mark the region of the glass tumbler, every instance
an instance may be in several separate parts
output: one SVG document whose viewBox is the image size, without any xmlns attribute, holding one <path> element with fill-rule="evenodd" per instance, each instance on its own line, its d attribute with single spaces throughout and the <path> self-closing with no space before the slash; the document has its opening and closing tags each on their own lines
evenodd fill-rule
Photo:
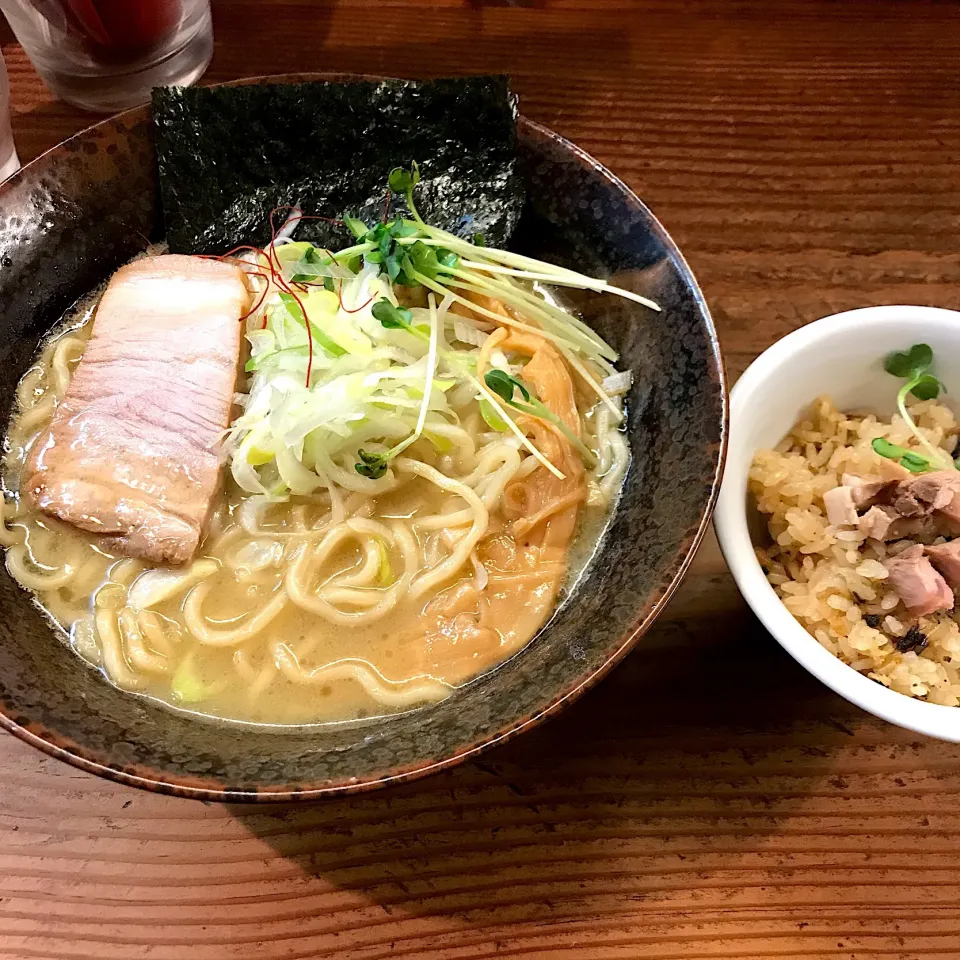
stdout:
<svg viewBox="0 0 960 960">
<path fill-rule="evenodd" d="M 11 127 L 10 110 L 9 84 L 4 61 L 0 53 L 0 181 L 5 180 L 19 169 L 20 163 L 16 151 Z"/>
<path fill-rule="evenodd" d="M 213 44 L 209 0 L 0 0 L 0 7 L 43 81 L 59 99 L 96 112 L 114 112 L 148 101 L 152 86 L 189 85 L 201 77 L 212 56 Z"/>
</svg>

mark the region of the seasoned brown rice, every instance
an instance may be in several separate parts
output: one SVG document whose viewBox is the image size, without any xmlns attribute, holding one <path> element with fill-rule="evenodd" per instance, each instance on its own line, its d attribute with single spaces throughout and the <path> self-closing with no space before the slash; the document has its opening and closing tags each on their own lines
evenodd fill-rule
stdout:
<svg viewBox="0 0 960 960">
<path fill-rule="evenodd" d="M 756 453 L 749 476 L 749 489 L 766 519 L 772 543 L 756 551 L 769 580 L 788 609 L 819 642 L 842 661 L 895 691 L 944 705 L 960 706 L 960 612 L 920 617 L 919 626 L 929 641 L 923 652 L 898 652 L 894 644 L 917 619 L 910 617 L 896 594 L 886 584 L 887 572 L 881 561 L 905 548 L 903 543 L 883 543 L 870 539 L 855 529 L 834 527 L 827 522 L 822 495 L 840 484 L 842 473 L 907 477 L 903 468 L 873 452 L 871 441 L 881 436 L 898 445 L 923 452 L 901 416 L 885 422 L 873 416 L 847 415 L 838 411 L 828 398 L 819 398 L 776 449 Z M 952 411 L 940 402 L 928 401 L 911 404 L 911 416 L 931 443 L 953 454 L 959 427 Z"/>
</svg>

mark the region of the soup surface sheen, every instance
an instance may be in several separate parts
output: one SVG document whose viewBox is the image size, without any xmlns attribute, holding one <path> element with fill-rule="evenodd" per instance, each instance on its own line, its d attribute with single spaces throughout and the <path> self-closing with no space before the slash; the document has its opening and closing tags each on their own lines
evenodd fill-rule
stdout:
<svg viewBox="0 0 960 960">
<path fill-rule="evenodd" d="M 93 536 L 38 512 L 19 493 L 20 473 L 32 443 L 46 427 L 84 351 L 96 310 L 96 298 L 63 318 L 22 380 L 6 441 L 3 514 L 0 532 L 9 573 L 32 593 L 75 650 L 121 687 L 209 717 L 269 724 L 299 724 L 353 720 L 409 709 L 439 700 L 524 647 L 552 613 L 563 585 L 574 581 L 596 545 L 629 462 L 624 436 L 568 379 L 561 385 L 575 400 L 585 443 L 597 452 L 598 464 L 586 470 L 556 434 L 533 420 L 526 426 L 540 448 L 565 470 L 564 482 L 553 477 L 509 437 L 491 430 L 478 415 L 473 397 L 461 406 L 459 426 L 445 438 L 419 439 L 395 469 L 395 480 L 376 493 L 331 489 L 264 507 L 238 488 L 225 470 L 224 490 L 196 559 L 184 568 L 164 568 L 109 553 Z M 502 347 L 535 356 L 544 343 L 518 337 Z M 549 403 L 549 385 L 544 381 L 537 392 Z"/>
</svg>

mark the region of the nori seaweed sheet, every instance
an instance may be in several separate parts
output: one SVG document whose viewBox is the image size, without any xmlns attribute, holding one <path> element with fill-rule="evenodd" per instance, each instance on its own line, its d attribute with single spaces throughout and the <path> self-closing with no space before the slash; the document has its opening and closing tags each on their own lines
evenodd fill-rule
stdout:
<svg viewBox="0 0 960 960">
<path fill-rule="evenodd" d="M 481 232 L 490 245 L 506 243 L 524 207 L 523 185 L 516 169 L 516 102 L 505 77 L 470 77 L 424 81 L 400 80 L 247 85 L 212 88 L 160 88 L 153 90 L 153 117 L 166 238 L 172 253 L 218 253 L 247 242 L 262 246 L 270 241 L 269 214 L 276 207 L 295 204 L 306 214 L 336 218 L 349 211 L 371 224 L 382 217 L 388 171 L 417 161 L 423 178 L 416 192 L 417 207 L 426 221 L 465 237 Z M 343 246 L 350 241 L 350 233 L 338 225 L 304 220 L 294 236 L 322 246 Z M 402 201 L 395 197 L 390 212 L 404 212 Z"/>
</svg>

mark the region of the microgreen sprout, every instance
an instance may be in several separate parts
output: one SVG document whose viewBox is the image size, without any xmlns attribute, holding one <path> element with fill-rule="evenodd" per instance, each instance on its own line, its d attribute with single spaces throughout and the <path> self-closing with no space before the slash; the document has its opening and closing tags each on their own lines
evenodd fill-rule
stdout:
<svg viewBox="0 0 960 960">
<path fill-rule="evenodd" d="M 489 389 L 516 410 L 545 421 L 555 426 L 581 454 L 585 462 L 591 465 L 596 465 L 596 459 L 593 453 L 568 426 L 564 421 L 539 400 L 531 390 L 522 381 L 499 368 L 493 368 L 484 375 L 484 382 Z M 518 392 L 522 400 L 514 399 Z"/>
<path fill-rule="evenodd" d="M 355 470 L 360 475 L 375 480 L 382 478 L 386 473 L 389 457 L 388 452 L 378 453 L 369 453 L 362 448 L 358 450 L 359 461 L 355 465 Z"/>
<path fill-rule="evenodd" d="M 495 429 L 500 429 L 499 424 L 503 424 L 505 428 L 514 432 L 523 445 L 549 470 L 562 480 L 563 474 L 552 465 L 503 411 L 498 409 L 495 395 L 489 387 L 473 376 L 473 367 L 465 360 L 448 351 L 437 350 L 437 354 L 471 381 L 481 393 L 481 398 L 486 404 L 484 418 Z M 371 313 L 381 324 L 389 329 L 402 329 L 409 333 L 422 339 L 429 339 L 426 333 L 412 325 L 412 312 L 406 308 L 398 307 L 384 297 L 373 306 Z M 591 458 L 593 454 L 570 432 L 571 439 Z M 356 468 L 363 476 L 368 474 L 360 469 L 374 464 L 356 464 Z M 569 430 L 564 423 L 560 429 Z"/>
<path fill-rule="evenodd" d="M 408 287 L 419 287 L 427 281 L 437 281 L 439 277 L 457 267 L 461 257 L 449 250 L 425 244 L 421 239 L 421 230 L 418 224 L 398 218 L 386 223 L 379 223 L 369 229 L 358 219 L 348 216 L 343 218 L 359 243 L 353 250 L 355 255 L 362 253 L 365 262 L 379 266 L 379 274 L 387 276 L 390 282 Z"/>
<path fill-rule="evenodd" d="M 551 287 L 566 287 L 614 295 L 659 311 L 658 306 L 637 293 L 557 265 L 486 245 L 483 234 L 462 237 L 427 224 L 415 205 L 414 194 L 422 175 L 416 163 L 390 171 L 382 218 L 373 225 L 353 215 L 334 222 L 349 230 L 350 244 L 335 252 L 292 239 L 294 225 L 307 218 L 297 209 L 278 231 L 271 214 L 272 241 L 265 250 L 245 246 L 223 256 L 242 261 L 261 294 L 248 315 L 253 317 L 250 396 L 257 395 L 230 439 L 243 454 L 234 457 L 234 476 L 246 491 L 281 497 L 310 484 L 296 468 L 298 463 L 321 475 L 320 458 L 333 459 L 347 442 L 358 475 L 374 480 L 387 476 L 390 461 L 421 436 L 435 444 L 448 441 L 434 428 L 448 414 L 437 372 L 472 388 L 482 416 L 492 430 L 509 434 L 553 475 L 564 480 L 564 473 L 540 451 L 525 430 L 520 415 L 539 418 L 565 437 L 589 465 L 597 460 L 572 428 L 542 402 L 528 384 L 499 367 L 479 376 L 477 354 L 448 346 L 444 330 L 448 310 L 551 343 L 575 375 L 609 410 L 617 423 L 624 417 L 620 401 L 603 384 L 616 370 L 617 352 L 581 319 L 560 306 L 549 293 Z M 362 377 L 353 369 L 384 348 L 425 361 L 423 392 L 382 380 Z M 932 356 L 908 357 L 905 390 L 921 398 L 938 395 L 941 385 L 929 371 Z M 262 432 L 284 456 L 261 462 L 241 443 L 252 428 Z M 419 319 L 423 311 L 398 305 L 401 288 L 425 288 L 430 309 L 430 330 Z M 302 374 L 306 394 L 270 390 L 274 374 Z M 927 458 L 906 449 L 899 457 L 911 469 Z M 421 342 L 391 343 L 388 330 L 401 330 Z M 368 446 L 359 449 L 348 441 L 355 427 Z M 391 215 L 390 198 L 402 195 L 401 213 Z M 394 444 L 398 424 L 411 431 Z M 371 329 L 366 318 L 372 316 L 384 330 Z M 314 346 L 323 350 L 314 373 Z M 336 295 L 335 301 L 314 288 L 322 287 Z M 420 406 L 415 426 L 409 411 Z M 306 316 L 316 303 L 317 318 Z M 327 417 L 337 427 L 326 430 Z M 386 430 L 376 432 L 382 418 Z"/>
<path fill-rule="evenodd" d="M 366 224 L 360 219 L 344 213 L 343 219 L 344 225 L 347 227 L 357 240 L 361 240 L 368 231 Z"/>
<path fill-rule="evenodd" d="M 396 167 L 391 170 L 388 176 L 388 184 L 392 192 L 405 194 L 413 189 L 420 180 L 420 176 L 418 164 L 414 161 L 409 171 L 402 167 Z"/>
<path fill-rule="evenodd" d="M 437 367 L 439 330 L 440 321 L 435 298 L 429 295 L 430 331 L 427 337 L 429 346 L 426 361 L 426 371 L 421 404 L 416 426 L 410 435 L 390 449 L 382 453 L 372 454 L 362 449 L 358 450 L 359 461 L 355 465 L 356 473 L 371 479 L 379 479 L 385 474 L 388 462 L 421 437 L 423 433 L 430 404 L 431 393 L 435 385 L 435 376 Z M 373 307 L 374 316 L 386 327 L 408 329 L 413 332 L 418 332 L 411 326 L 412 314 L 405 308 L 396 307 L 384 298 Z"/>
<path fill-rule="evenodd" d="M 372 244 L 373 248 L 364 254 L 365 262 L 376 264 L 380 267 L 379 273 L 386 275 L 390 281 L 406 286 L 418 285 L 405 269 L 404 260 L 407 251 L 398 244 L 399 239 L 413 236 L 416 232 L 416 227 L 398 218 L 388 223 L 378 223 L 360 238 L 363 243 Z"/>
<path fill-rule="evenodd" d="M 513 398 L 516 392 L 520 393 L 524 401 L 530 402 L 532 394 L 519 379 L 500 369 L 496 368 L 487 372 L 484 378 L 486 384 L 493 392 L 512 405 L 517 405 Z"/>
<path fill-rule="evenodd" d="M 872 443 L 873 450 L 882 457 L 898 462 L 912 473 L 923 473 L 932 469 L 930 460 L 908 449 L 891 443 L 883 438 L 875 438 Z"/>
<path fill-rule="evenodd" d="M 318 250 L 311 245 L 307 245 L 301 259 L 305 264 L 320 266 L 329 266 L 334 264 L 333 258 L 329 256 L 321 256 Z M 295 273 L 291 277 L 291 283 L 311 283 L 317 280 L 317 274 Z M 322 277 L 323 287 L 332 293 L 334 290 L 333 277 Z"/>
<path fill-rule="evenodd" d="M 918 428 L 906 405 L 906 400 L 911 394 L 921 400 L 936 399 L 945 388 L 942 382 L 930 372 L 933 362 L 933 350 L 928 344 L 919 343 L 913 345 L 907 351 L 890 353 L 884 360 L 884 371 L 905 381 L 898 392 L 897 405 L 899 413 L 920 444 L 930 456 L 926 458 L 910 452 L 901 448 L 883 441 L 879 448 L 876 440 L 873 445 L 875 452 L 887 458 L 896 460 L 912 472 L 921 472 L 936 468 L 960 469 L 949 456 L 932 445 Z"/>
<path fill-rule="evenodd" d="M 516 280 L 565 286 L 613 294 L 659 311 L 658 305 L 638 294 L 568 269 L 503 250 L 487 247 L 481 233 L 466 239 L 428 225 L 417 211 L 413 196 L 420 179 L 420 169 L 414 161 L 409 168 L 398 167 L 391 170 L 387 181 L 391 192 L 403 195 L 412 220 L 396 219 L 364 231 L 364 226 L 355 216 L 342 218 L 358 242 L 334 255 L 335 262 L 352 264 L 362 255 L 368 263 L 379 264 L 379 273 L 394 283 L 410 287 L 423 286 L 442 298 L 452 294 L 455 302 L 496 323 L 544 337 L 557 348 L 589 390 L 605 404 L 618 422 L 624 417 L 621 408 L 602 388 L 603 376 L 613 374 L 617 353 L 584 322 L 534 292 L 519 285 Z M 505 304 L 513 313 L 493 312 L 481 304 L 485 298 Z M 598 378 L 583 361 L 591 361 L 601 372 Z"/>
<path fill-rule="evenodd" d="M 371 309 L 372 316 L 388 329 L 400 329 L 419 337 L 424 338 L 425 334 L 412 325 L 413 314 L 409 309 L 395 305 L 386 298 L 382 298 Z"/>
<path fill-rule="evenodd" d="M 413 192 L 421 178 L 418 164 L 413 161 L 409 170 L 399 167 L 392 169 L 388 176 L 388 185 L 391 191 L 403 195 L 411 214 L 416 222 L 422 227 L 426 226 L 416 208 L 413 198 Z"/>
</svg>

